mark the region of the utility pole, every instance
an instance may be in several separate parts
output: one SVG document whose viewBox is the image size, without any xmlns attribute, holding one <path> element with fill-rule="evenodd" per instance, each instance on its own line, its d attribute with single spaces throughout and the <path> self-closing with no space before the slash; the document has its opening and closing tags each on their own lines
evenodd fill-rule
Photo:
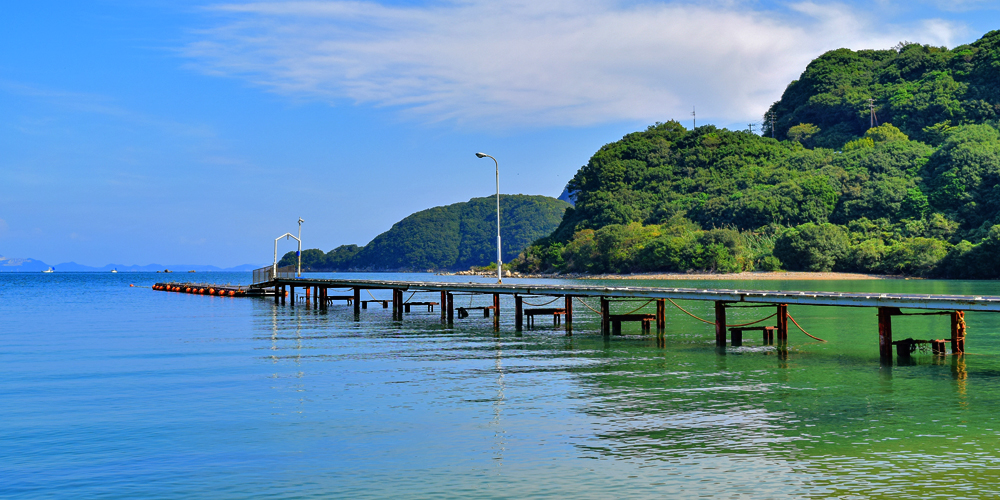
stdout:
<svg viewBox="0 0 1000 500">
<path fill-rule="evenodd" d="M 693 120 L 693 129 L 696 128 L 696 116 L 695 107 L 693 106 L 692 114 Z"/>
<path fill-rule="evenodd" d="M 775 137 L 775 116 L 773 111 L 772 111 L 768 113 L 771 127 L 772 139 Z"/>
<path fill-rule="evenodd" d="M 748 125 L 749 131 L 752 135 L 754 132 L 754 123 L 750 123 Z"/>
</svg>

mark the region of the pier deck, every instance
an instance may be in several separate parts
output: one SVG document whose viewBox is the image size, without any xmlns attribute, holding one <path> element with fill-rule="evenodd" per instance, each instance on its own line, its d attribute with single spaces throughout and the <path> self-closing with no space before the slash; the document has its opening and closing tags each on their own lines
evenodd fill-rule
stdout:
<svg viewBox="0 0 1000 500">
<path fill-rule="evenodd" d="M 662 338 L 665 328 L 665 301 L 683 310 L 674 300 L 714 302 L 715 321 L 709 321 L 684 311 L 696 319 L 714 325 L 717 347 L 725 348 L 728 330 L 732 331 L 733 345 L 741 344 L 743 330 L 762 330 L 765 344 L 787 345 L 789 319 L 802 329 L 788 313 L 788 305 L 877 308 L 880 359 L 891 361 L 894 344 L 901 356 L 913 350 L 912 345 L 932 343 L 934 355 L 946 355 L 941 339 L 892 341 L 892 317 L 902 315 L 949 315 L 951 319 L 951 355 L 964 355 L 966 334 L 965 311 L 1000 312 L 1000 296 L 829 292 L 660 287 L 627 287 L 578 284 L 476 283 L 304 278 L 295 277 L 289 268 L 279 268 L 276 276 L 271 267 L 254 271 L 254 283 L 248 287 L 240 287 L 233 293 L 225 286 L 166 283 L 153 286 L 159 290 L 244 296 L 273 296 L 276 304 L 284 304 L 287 296 L 296 304 L 295 288 L 305 289 L 305 304 L 325 309 L 334 300 L 346 300 L 358 319 L 368 302 L 381 302 L 385 308 L 391 302 L 394 318 L 401 321 L 412 305 L 425 305 L 430 313 L 435 305 L 440 305 L 441 322 L 454 323 L 456 308 L 460 310 L 460 320 L 468 316 L 467 310 L 483 310 L 487 319 L 491 309 L 494 329 L 500 330 L 500 295 L 514 296 L 515 330 L 522 330 L 526 315 L 531 326 L 535 313 L 553 314 L 555 327 L 559 325 L 558 316 L 564 317 L 566 334 L 572 335 L 573 299 L 600 298 L 600 310 L 593 310 L 600 317 L 602 334 L 620 333 L 622 321 L 640 321 L 644 333 L 651 330 L 651 323 L 655 321 L 658 338 Z M 775 313 L 760 320 L 740 325 L 726 324 L 726 309 L 733 307 L 775 307 Z M 492 305 L 455 307 L 455 295 L 492 295 Z M 629 314 L 611 314 L 610 302 L 641 301 L 647 301 Z M 413 302 L 403 298 L 405 292 L 431 292 L 440 294 L 440 300 Z M 392 299 L 361 300 L 361 290 L 392 290 Z M 563 299 L 561 307 L 541 309 L 525 309 L 523 305 L 544 306 Z M 553 299 L 545 304 L 530 304 L 523 300 L 532 297 L 547 297 Z M 638 313 L 644 306 L 655 302 L 657 313 Z M 773 326 L 757 324 L 773 317 L 777 318 Z M 347 291 L 352 295 L 330 295 L 332 290 Z M 928 312 L 903 313 L 900 309 L 914 309 Z"/>
</svg>

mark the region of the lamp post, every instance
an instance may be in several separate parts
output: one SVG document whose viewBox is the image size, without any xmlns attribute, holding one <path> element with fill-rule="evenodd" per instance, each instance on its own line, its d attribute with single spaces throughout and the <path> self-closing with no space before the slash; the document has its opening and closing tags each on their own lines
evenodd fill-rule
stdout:
<svg viewBox="0 0 1000 500">
<path fill-rule="evenodd" d="M 298 260 L 297 277 L 301 279 L 301 227 L 304 220 L 300 217 L 298 220 L 298 237 L 299 247 L 297 253 Z"/>
<path fill-rule="evenodd" d="M 497 271 L 498 283 L 502 283 L 502 268 L 501 247 L 500 224 L 500 202 L 499 179 L 499 174 L 498 163 L 496 159 L 490 155 L 479 152 L 478 151 L 475 155 L 479 158 L 489 157 L 494 160 L 496 169 L 497 207 Z"/>
</svg>

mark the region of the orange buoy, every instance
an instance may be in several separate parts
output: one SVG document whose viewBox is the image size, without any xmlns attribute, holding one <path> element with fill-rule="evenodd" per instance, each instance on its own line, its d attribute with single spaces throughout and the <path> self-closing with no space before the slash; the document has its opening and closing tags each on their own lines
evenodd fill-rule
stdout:
<svg viewBox="0 0 1000 500">
<path fill-rule="evenodd" d="M 209 288 L 208 291 L 209 294 L 214 295 L 215 293 L 215 289 L 213 288 Z"/>
</svg>

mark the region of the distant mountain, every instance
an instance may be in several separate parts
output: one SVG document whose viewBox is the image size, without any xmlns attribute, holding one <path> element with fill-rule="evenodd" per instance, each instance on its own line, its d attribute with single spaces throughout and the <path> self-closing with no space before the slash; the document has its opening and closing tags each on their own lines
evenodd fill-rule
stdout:
<svg viewBox="0 0 1000 500">
<path fill-rule="evenodd" d="M 344 245 L 324 254 L 319 248 L 304 251 L 302 257 L 303 270 L 464 270 L 474 266 L 488 265 L 496 260 L 496 197 L 485 197 L 416 212 L 393 225 L 391 229 L 377 236 L 365 246 Z M 512 260 L 533 241 L 552 232 L 558 225 L 570 203 L 545 196 L 517 195 L 501 195 L 501 235 L 504 261 Z M 279 265 L 293 265 L 296 261 L 295 252 L 288 252 L 283 257 Z"/>
<path fill-rule="evenodd" d="M 263 267 L 263 265 L 246 264 L 228 268 L 224 268 L 208 265 L 163 265 L 157 264 L 141 265 L 128 265 L 110 264 L 100 267 L 87 266 L 71 262 L 64 263 L 52 266 L 41 261 L 27 258 L 16 258 L 0 257 L 0 272 L 38 272 L 46 270 L 51 266 L 57 272 L 109 272 L 115 269 L 120 272 L 153 272 L 167 270 L 178 272 L 184 272 L 192 270 L 199 272 L 244 272 Z"/>
<path fill-rule="evenodd" d="M 38 272 L 47 270 L 50 266 L 44 262 L 28 258 L 11 258 L 0 256 L 0 272 Z"/>
</svg>

